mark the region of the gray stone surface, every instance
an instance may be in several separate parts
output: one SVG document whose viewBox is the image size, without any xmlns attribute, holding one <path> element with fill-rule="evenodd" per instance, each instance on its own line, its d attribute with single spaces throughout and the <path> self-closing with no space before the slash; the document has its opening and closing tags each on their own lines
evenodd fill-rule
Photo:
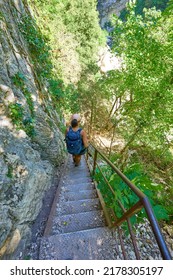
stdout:
<svg viewBox="0 0 173 280">
<path fill-rule="evenodd" d="M 59 128 L 61 121 L 59 116 L 54 111 L 51 98 L 46 90 L 45 85 L 41 86 L 38 80 L 36 71 L 30 58 L 27 43 L 24 38 L 19 29 L 19 24 L 23 16 L 27 16 L 29 12 L 27 1 L 20 0 L 10 1 L 1 0 L 0 3 L 0 258 L 4 256 L 7 252 L 13 254 L 21 240 L 26 240 L 30 236 L 29 231 L 29 226 L 37 216 L 42 206 L 42 199 L 46 190 L 50 188 L 54 175 L 55 165 L 57 168 L 57 173 L 66 156 L 64 138 Z M 23 119 L 29 118 L 33 117 L 24 91 L 21 86 L 16 86 L 13 80 L 14 76 L 20 74 L 24 79 L 25 87 L 31 95 L 35 113 L 33 125 L 34 124 L 35 135 L 32 139 L 21 127 L 17 127 L 12 121 L 10 113 L 10 105 L 21 104 L 23 111 Z M 45 109 L 51 106 L 51 112 Z"/>
<path fill-rule="evenodd" d="M 4 213 L 0 217 L 0 244 L 1 248 L 9 235 L 10 237 L 12 228 L 20 228 L 21 236 L 25 232 L 25 228 L 28 223 L 34 221 L 34 220 L 38 214 L 42 204 L 42 197 L 46 189 L 48 189 L 51 185 L 52 178 L 54 173 L 54 169 L 50 162 L 42 160 L 39 153 L 31 147 L 28 139 L 19 139 L 14 136 L 14 134 L 6 129 L 0 129 L 0 146 L 4 147 L 0 157 L 0 168 L 1 172 L 0 181 L 1 190 L 0 195 L 0 212 Z M 6 225 L 4 229 L 4 225 Z"/>
<path fill-rule="evenodd" d="M 113 14 L 117 14 L 115 15 L 119 16 L 121 11 L 122 10 L 124 9 L 126 4 L 129 1 L 127 0 L 98 0 L 98 10 L 100 14 L 100 23 L 103 28 L 106 22 L 107 23 L 109 21 L 110 17 Z"/>
</svg>

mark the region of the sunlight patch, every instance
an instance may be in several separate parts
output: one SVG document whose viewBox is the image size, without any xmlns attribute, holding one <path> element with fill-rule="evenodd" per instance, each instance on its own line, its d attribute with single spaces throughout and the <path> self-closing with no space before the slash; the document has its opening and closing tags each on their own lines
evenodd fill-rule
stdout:
<svg viewBox="0 0 173 280">
<path fill-rule="evenodd" d="M 0 119 L 0 127 L 8 127 L 10 129 L 14 128 L 13 127 L 12 123 L 11 123 L 10 119 L 9 119 L 5 116 L 1 116 Z"/>
</svg>

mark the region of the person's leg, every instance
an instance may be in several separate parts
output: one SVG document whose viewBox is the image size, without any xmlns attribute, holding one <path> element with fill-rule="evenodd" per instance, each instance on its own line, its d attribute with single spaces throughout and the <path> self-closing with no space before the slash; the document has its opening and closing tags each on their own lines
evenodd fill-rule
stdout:
<svg viewBox="0 0 173 280">
<path fill-rule="evenodd" d="M 73 162 L 75 163 L 75 155 L 72 155 Z"/>
<path fill-rule="evenodd" d="M 81 159 L 81 155 L 75 155 L 75 164 L 76 166 L 79 165 Z"/>
</svg>

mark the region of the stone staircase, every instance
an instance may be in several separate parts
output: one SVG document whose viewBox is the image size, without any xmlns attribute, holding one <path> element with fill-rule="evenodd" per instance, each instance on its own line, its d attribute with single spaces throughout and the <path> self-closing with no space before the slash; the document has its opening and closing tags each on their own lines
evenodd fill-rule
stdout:
<svg viewBox="0 0 173 280">
<path fill-rule="evenodd" d="M 117 235 L 115 231 L 107 227 L 105 218 L 97 194 L 97 192 L 92 181 L 87 164 L 83 156 L 79 166 L 75 167 L 70 156 L 69 158 L 66 169 L 61 179 L 51 212 L 47 225 L 44 236 L 41 240 L 40 246 L 39 259 L 42 260 L 66 260 L 70 259 L 74 260 L 101 259 L 120 259 L 119 247 L 117 241 Z"/>
</svg>

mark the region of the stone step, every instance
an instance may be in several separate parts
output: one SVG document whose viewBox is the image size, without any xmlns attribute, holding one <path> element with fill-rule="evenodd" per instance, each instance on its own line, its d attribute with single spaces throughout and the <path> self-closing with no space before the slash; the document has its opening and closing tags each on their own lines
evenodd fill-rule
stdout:
<svg viewBox="0 0 173 280">
<path fill-rule="evenodd" d="M 89 172 L 88 168 L 86 164 L 85 165 L 77 166 L 77 167 L 73 164 L 69 166 L 67 164 L 67 168 L 65 174 L 68 174 L 69 172 L 70 175 L 75 174 L 79 174 L 84 172 L 85 173 Z"/>
<path fill-rule="evenodd" d="M 75 184 L 65 185 L 63 187 L 63 191 L 66 192 L 70 192 L 68 191 L 73 192 L 77 192 L 83 190 L 92 190 L 94 188 L 94 184 L 90 182 L 86 182 L 82 183 L 79 183 Z"/>
<path fill-rule="evenodd" d="M 76 174 L 72 173 L 74 174 L 67 173 L 69 174 L 64 174 L 63 181 L 67 180 L 71 180 L 75 179 L 76 181 L 79 180 L 86 179 L 90 179 L 91 181 L 90 173 L 88 172 L 83 173 L 85 172 L 81 173 L 83 174 L 79 173 L 74 173 Z"/>
<path fill-rule="evenodd" d="M 111 260 L 122 259 L 121 253 L 119 252 L 119 248 L 117 239 L 117 234 L 114 230 L 107 228 L 100 227 L 98 228 L 92 229 L 70 233 L 55 235 L 41 240 L 39 258 L 41 260 L 70 260 L 68 259 L 75 260 Z"/>
<path fill-rule="evenodd" d="M 84 199 L 89 199 L 96 198 L 97 196 L 96 190 L 92 189 L 91 190 L 85 189 L 87 190 L 80 190 L 76 192 L 71 192 L 71 191 L 64 193 L 64 200 L 69 201 L 74 201 Z"/>
<path fill-rule="evenodd" d="M 89 229 L 98 227 L 102 227 L 106 225 L 106 222 L 102 210 L 96 210 L 94 211 L 79 213 L 64 215 L 57 217 L 54 218 L 53 223 L 51 234 L 54 235 L 60 233 L 74 232 L 77 231 Z"/>
<path fill-rule="evenodd" d="M 100 202 L 98 198 L 94 198 L 96 199 L 87 199 L 75 201 L 71 201 L 65 202 L 60 205 L 58 205 L 57 209 L 57 213 L 62 214 L 60 215 L 71 214 L 78 213 L 87 212 L 95 210 L 100 210 L 101 208 L 101 206 Z"/>
<path fill-rule="evenodd" d="M 83 173 L 84 170 L 84 172 L 88 171 L 88 168 L 86 164 L 81 165 L 77 166 L 76 167 L 73 163 L 72 165 L 69 165 L 66 171 L 68 171 L 66 173 L 70 172 L 68 173 L 72 174 L 76 174 Z"/>
<path fill-rule="evenodd" d="M 75 178 L 76 177 L 70 178 L 64 178 L 63 183 L 62 181 L 63 185 L 71 185 L 75 184 L 76 186 L 76 184 L 91 183 L 92 181 L 90 177 L 84 177 L 83 176 L 79 177 Z"/>
<path fill-rule="evenodd" d="M 84 168 L 86 169 L 87 165 L 86 161 L 84 160 L 86 159 L 82 159 L 78 166 L 74 166 L 76 165 L 70 160 L 72 159 L 70 159 L 67 165 L 67 170 L 71 170 L 69 171 L 76 170 L 74 171 L 79 170 L 80 170 Z"/>
</svg>

